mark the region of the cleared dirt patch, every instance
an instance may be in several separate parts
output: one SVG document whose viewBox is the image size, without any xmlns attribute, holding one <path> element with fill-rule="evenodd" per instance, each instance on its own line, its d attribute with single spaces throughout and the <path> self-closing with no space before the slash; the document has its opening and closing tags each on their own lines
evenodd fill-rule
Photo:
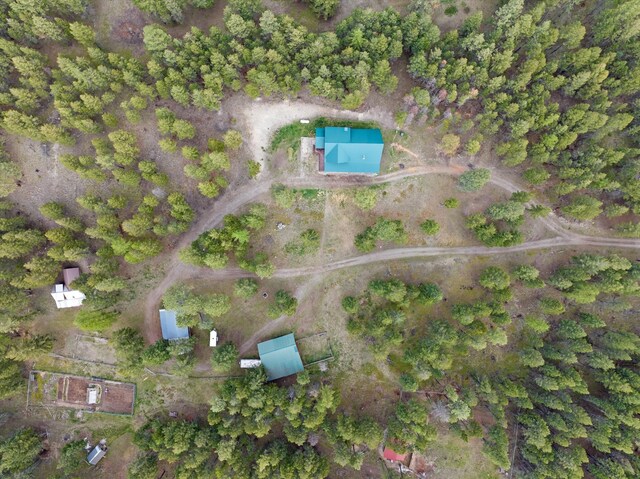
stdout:
<svg viewBox="0 0 640 479">
<path fill-rule="evenodd" d="M 116 364 L 116 358 L 114 349 L 109 344 L 107 338 L 97 337 L 80 334 L 70 335 L 65 337 L 65 345 L 60 354 L 71 358 L 107 364 Z"/>
<path fill-rule="evenodd" d="M 306 102 L 285 100 L 277 103 L 255 100 L 246 103 L 243 107 L 241 113 L 245 120 L 250 136 L 249 144 L 254 160 L 263 163 L 267 156 L 265 149 L 270 143 L 271 136 L 282 126 L 303 119 L 309 119 L 321 116 L 329 118 L 342 118 L 361 121 L 368 120 L 376 121 L 386 128 L 394 128 L 394 122 L 391 114 L 377 107 L 370 108 L 362 112 L 343 110 Z"/>
<path fill-rule="evenodd" d="M 22 176 L 19 182 L 19 186 L 8 198 L 17 205 L 19 212 L 33 219 L 42 218 L 37 208 L 48 201 L 57 201 L 70 206 L 70 212 L 74 214 L 82 209 L 76 204 L 75 199 L 86 192 L 87 188 L 95 186 L 91 181 L 82 179 L 75 173 L 65 168 L 58 160 L 59 155 L 73 151 L 68 148 L 53 144 L 40 143 L 21 137 L 7 135 L 6 149 L 11 159 L 21 166 Z"/>
<path fill-rule="evenodd" d="M 143 28 L 146 22 L 140 11 L 136 9 L 128 9 L 122 16 L 117 18 L 115 23 L 111 30 L 111 36 L 125 44 L 141 44 L 143 39 Z"/>
</svg>

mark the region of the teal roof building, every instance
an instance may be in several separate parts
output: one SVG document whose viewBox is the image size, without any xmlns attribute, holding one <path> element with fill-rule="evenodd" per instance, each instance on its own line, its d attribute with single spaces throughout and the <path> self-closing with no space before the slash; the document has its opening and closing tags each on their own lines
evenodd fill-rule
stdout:
<svg viewBox="0 0 640 479">
<path fill-rule="evenodd" d="M 380 129 L 362 129 L 346 127 L 326 127 L 316 129 L 315 149 L 320 151 L 320 170 L 326 173 L 378 174 L 379 174 L 384 144 Z"/>
<path fill-rule="evenodd" d="M 268 380 L 273 380 L 288 376 L 303 371 L 304 367 L 299 353 L 297 348 L 293 334 L 289 334 L 268 341 L 262 342 L 257 345 L 260 358 L 267 375 Z"/>
</svg>

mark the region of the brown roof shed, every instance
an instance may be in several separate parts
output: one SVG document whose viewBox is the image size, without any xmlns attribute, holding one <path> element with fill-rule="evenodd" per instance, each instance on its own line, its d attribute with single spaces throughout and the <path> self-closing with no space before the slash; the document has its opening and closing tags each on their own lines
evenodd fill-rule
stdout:
<svg viewBox="0 0 640 479">
<path fill-rule="evenodd" d="M 80 276 L 80 269 L 77 267 L 73 268 L 65 268 L 63 271 L 63 279 L 65 286 L 69 287 L 70 284 L 76 279 Z"/>
</svg>

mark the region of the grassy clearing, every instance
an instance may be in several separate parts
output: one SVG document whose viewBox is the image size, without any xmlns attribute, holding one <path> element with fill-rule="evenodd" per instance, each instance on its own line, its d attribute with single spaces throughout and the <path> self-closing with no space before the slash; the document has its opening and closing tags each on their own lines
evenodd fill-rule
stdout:
<svg viewBox="0 0 640 479">
<path fill-rule="evenodd" d="M 331 347 L 330 339 L 326 333 L 322 335 L 315 335 L 301 338 L 297 338 L 297 344 L 304 364 L 307 365 L 319 361 L 331 358 L 333 355 Z"/>
<path fill-rule="evenodd" d="M 439 428 L 438 436 L 425 455 L 428 461 L 435 464 L 433 474 L 428 477 L 435 479 L 447 479 L 451 478 L 462 479 L 496 479 L 500 477 L 495 468 L 482 454 L 482 441 L 478 439 L 473 439 L 468 442 L 464 441 L 450 432 L 445 428 Z"/>
<path fill-rule="evenodd" d="M 357 121 L 341 119 L 335 119 L 320 117 L 310 121 L 307 125 L 297 122 L 282 127 L 276 131 L 272 138 L 269 149 L 272 153 L 282 147 L 298 149 L 301 137 L 315 136 L 315 129 L 328 126 L 332 126 L 358 128 L 379 128 L 378 122 L 369 121 Z"/>
</svg>

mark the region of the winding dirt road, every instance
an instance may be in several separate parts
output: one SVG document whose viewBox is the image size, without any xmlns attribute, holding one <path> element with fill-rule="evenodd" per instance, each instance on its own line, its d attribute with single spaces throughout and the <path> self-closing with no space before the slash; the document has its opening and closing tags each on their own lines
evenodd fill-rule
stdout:
<svg viewBox="0 0 640 479">
<path fill-rule="evenodd" d="M 561 247 L 580 246 L 624 248 L 640 249 L 640 240 L 587 236 L 567 230 L 552 213 L 548 217 L 538 219 L 557 236 L 553 238 L 528 242 L 508 248 L 479 246 L 459 247 L 412 247 L 391 249 L 357 256 L 322 265 L 300 268 L 279 269 L 275 271 L 273 278 L 287 278 L 321 274 L 341 269 L 378 262 L 437 256 L 491 255 Z M 269 191 L 275 181 L 265 178 L 258 183 L 247 185 L 226 194 L 213 204 L 210 215 L 206 214 L 183 236 L 174 248 L 166 266 L 168 272 L 161 282 L 148 294 L 145 304 L 145 334 L 149 341 L 155 341 L 160 335 L 157 318 L 157 311 L 163 294 L 171 285 L 181 280 L 196 279 L 224 280 L 252 276 L 249 272 L 236 268 L 217 270 L 196 267 L 180 262 L 177 255 L 180 250 L 188 245 L 200 234 L 221 224 L 225 216 L 256 200 Z M 292 178 L 282 182 L 287 186 L 300 188 L 309 187 L 325 189 L 390 183 L 413 177 L 436 174 L 460 175 L 465 169 L 447 166 L 422 166 L 375 177 L 339 177 L 321 176 Z M 522 190 L 517 185 L 497 176 L 494 171 L 490 182 L 510 192 Z"/>
<path fill-rule="evenodd" d="M 157 312 L 162 296 L 169 287 L 179 281 L 196 278 L 218 280 L 252 276 L 248 272 L 235 268 L 213 270 L 186 265 L 178 260 L 178 252 L 187 246 L 202 233 L 221 224 L 225 216 L 235 212 L 266 194 L 274 183 L 280 182 L 290 187 L 327 189 L 382 184 L 400 181 L 404 179 L 433 174 L 459 175 L 467 170 L 459 166 L 434 165 L 408 168 L 396 172 L 375 177 L 354 176 L 338 177 L 319 175 L 305 176 L 276 180 L 265 170 L 256 181 L 234 189 L 229 189 L 204 212 L 188 232 L 183 235 L 164 259 L 166 274 L 160 283 L 147 294 L 144 307 L 145 321 L 144 334 L 149 343 L 159 339 L 161 335 Z M 572 232 L 553 214 L 538 220 L 555 234 L 554 238 L 528 242 L 509 248 L 490 248 L 483 246 L 455 247 L 424 247 L 391 249 L 348 258 L 318 266 L 276 270 L 273 276 L 277 278 L 288 278 L 323 274 L 331 271 L 378 262 L 435 256 L 468 255 L 492 255 L 531 250 L 575 246 L 593 246 L 623 248 L 640 248 L 640 240 L 588 236 Z M 262 163 L 265 155 L 264 145 L 270 144 L 270 137 L 280 126 L 294 122 L 305 117 L 323 116 L 376 121 L 387 128 L 394 128 L 395 122 L 389 112 L 374 108 L 360 113 L 329 108 L 297 101 L 273 103 L 256 101 L 249 106 L 236 112 L 242 116 L 249 130 L 248 146 L 254 159 Z M 492 171 L 491 183 L 510 192 L 522 190 L 520 186 L 498 175 L 496 171 Z M 239 348 L 244 352 L 266 331 L 259 330 Z M 304 282 L 296 292 L 296 296 L 303 296 L 309 282 Z M 276 320 L 269 323 L 265 328 L 275 327 L 281 320 Z M 420 156 L 407 150 L 405 152 L 416 158 Z"/>
</svg>

